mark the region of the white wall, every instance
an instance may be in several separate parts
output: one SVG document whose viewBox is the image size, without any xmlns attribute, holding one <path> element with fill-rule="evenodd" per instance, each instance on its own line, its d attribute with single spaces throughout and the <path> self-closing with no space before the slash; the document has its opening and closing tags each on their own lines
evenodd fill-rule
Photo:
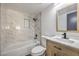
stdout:
<svg viewBox="0 0 79 59">
<path fill-rule="evenodd" d="M 43 11 L 41 13 L 41 31 L 42 35 L 46 35 L 51 36 L 56 35 L 60 35 L 64 32 L 56 32 L 56 11 L 60 9 L 69 5 L 71 4 L 61 4 L 57 3 L 59 4 L 53 4 L 55 5 L 52 4 L 47 8 Z M 75 39 L 79 39 L 79 33 L 69 32 L 67 32 L 68 37 L 75 38 Z M 45 38 L 44 40 L 42 37 L 41 42 L 42 40 L 42 45 L 45 46 L 46 46 Z"/>
<path fill-rule="evenodd" d="M 52 3 L 51 6 L 48 6 L 48 8 L 45 9 L 41 14 L 41 35 L 47 35 L 48 36 L 54 35 L 56 31 L 56 28 L 55 28 L 56 25 L 55 25 L 55 17 L 57 17 L 54 15 L 55 14 L 53 10 L 53 7 L 54 7 Z M 41 42 L 43 46 L 46 47 L 46 40 L 44 38 L 41 38 Z M 54 14 L 53 13 L 54 13 Z"/>
<path fill-rule="evenodd" d="M 34 41 L 33 37 L 34 39 L 34 25 L 35 27 L 34 22 L 31 17 L 30 19 L 28 16 L 26 16 L 22 13 L 18 11 L 11 9 L 7 8 L 6 5 L 7 4 L 1 4 L 1 20 L 0 24 L 1 26 L 1 32 L 0 30 L 1 34 L 0 32 L 1 36 L 1 40 L 0 38 L 1 42 L 0 40 L 1 44 L 1 55 L 3 55 L 4 57 L 4 55 L 8 56 L 12 55 L 10 56 L 24 55 L 25 55 L 29 54 L 32 47 L 34 46 L 33 39 Z M 30 20 L 30 27 L 24 28 L 24 19 L 26 19 L 29 18 Z M 31 46 L 31 48 L 29 47 Z"/>
<path fill-rule="evenodd" d="M 1 23 L 0 25 L 0 56 L 1 54 Z M 1 3 L 0 5 L 0 24 L 1 22 Z"/>
</svg>

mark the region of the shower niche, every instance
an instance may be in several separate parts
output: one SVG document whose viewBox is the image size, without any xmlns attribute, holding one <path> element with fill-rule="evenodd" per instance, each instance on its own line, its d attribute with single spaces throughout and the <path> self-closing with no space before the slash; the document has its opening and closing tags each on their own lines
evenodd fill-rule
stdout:
<svg viewBox="0 0 79 59">
<path fill-rule="evenodd" d="M 57 12 L 56 27 L 57 31 L 64 32 L 69 31 L 73 31 L 77 32 L 79 27 L 77 26 L 79 26 L 78 23 L 78 4 L 73 4 L 71 5 L 70 5 L 59 10 Z"/>
</svg>

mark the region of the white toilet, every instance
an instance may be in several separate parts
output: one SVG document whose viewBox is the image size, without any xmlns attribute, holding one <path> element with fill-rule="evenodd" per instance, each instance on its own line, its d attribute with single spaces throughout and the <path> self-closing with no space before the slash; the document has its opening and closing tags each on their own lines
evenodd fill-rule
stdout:
<svg viewBox="0 0 79 59">
<path fill-rule="evenodd" d="M 35 47 L 31 50 L 31 55 L 34 56 L 41 56 L 45 55 L 45 52 L 46 48 L 45 48 L 40 45 Z"/>
</svg>

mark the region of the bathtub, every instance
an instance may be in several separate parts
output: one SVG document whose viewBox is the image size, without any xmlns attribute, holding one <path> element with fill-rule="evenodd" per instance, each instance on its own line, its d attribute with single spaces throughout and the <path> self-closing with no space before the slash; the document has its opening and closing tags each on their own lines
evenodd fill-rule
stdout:
<svg viewBox="0 0 79 59">
<path fill-rule="evenodd" d="M 28 40 L 30 41 L 26 41 L 21 43 L 22 42 L 11 45 L 8 47 L 3 51 L 1 53 L 2 56 L 23 56 L 27 55 L 31 53 L 31 49 L 37 45 L 41 43 L 40 42 L 36 40 Z"/>
</svg>

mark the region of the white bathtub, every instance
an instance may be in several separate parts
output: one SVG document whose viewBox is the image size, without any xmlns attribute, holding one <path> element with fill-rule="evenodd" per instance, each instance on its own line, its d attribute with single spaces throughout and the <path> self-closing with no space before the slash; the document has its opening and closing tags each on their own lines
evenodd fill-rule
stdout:
<svg viewBox="0 0 79 59">
<path fill-rule="evenodd" d="M 24 56 L 30 54 L 32 48 L 38 44 L 40 43 L 38 42 L 33 41 L 35 40 L 28 40 L 30 41 L 22 42 L 21 44 L 21 42 L 17 44 L 18 43 L 8 46 L 10 47 L 7 47 L 5 51 L 2 51 L 1 55 L 6 56 Z"/>
</svg>

